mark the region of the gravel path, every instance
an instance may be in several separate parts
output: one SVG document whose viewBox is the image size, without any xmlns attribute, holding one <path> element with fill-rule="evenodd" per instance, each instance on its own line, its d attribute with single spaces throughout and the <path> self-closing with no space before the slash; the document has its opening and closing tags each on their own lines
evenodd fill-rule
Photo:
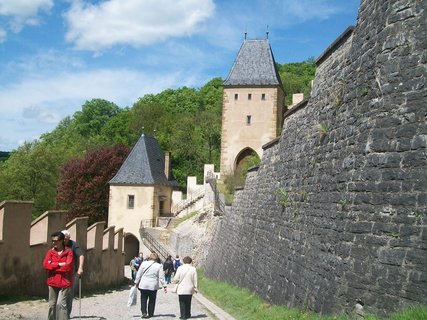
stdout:
<svg viewBox="0 0 427 320">
<path fill-rule="evenodd" d="M 138 302 L 136 306 L 127 307 L 127 303 L 130 286 L 126 285 L 119 289 L 106 292 L 105 293 L 82 297 L 81 302 L 81 319 L 118 319 L 136 319 L 141 318 L 140 304 L 138 295 Z M 41 320 L 47 318 L 48 308 L 48 303 L 46 299 L 41 299 L 37 300 L 30 300 L 14 303 L 4 303 L 0 304 L 0 320 L 20 319 L 25 320 Z M 153 319 L 159 320 L 168 319 L 179 319 L 180 314 L 179 309 L 178 296 L 169 290 L 166 294 L 162 290 L 158 290 L 155 312 Z M 193 297 L 192 304 L 192 319 L 230 319 L 227 317 L 216 316 L 212 314 L 218 311 L 214 308 L 208 308 Z M 73 305 L 72 319 L 79 319 L 79 301 L 75 298 Z M 173 286 L 169 285 L 170 289 Z M 203 301 L 203 296 L 200 300 Z"/>
</svg>

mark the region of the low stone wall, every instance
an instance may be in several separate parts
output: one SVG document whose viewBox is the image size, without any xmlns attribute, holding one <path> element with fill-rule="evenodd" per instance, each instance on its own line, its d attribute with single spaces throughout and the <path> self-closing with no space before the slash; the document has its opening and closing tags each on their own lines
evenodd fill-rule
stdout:
<svg viewBox="0 0 427 320">
<path fill-rule="evenodd" d="M 4 201 L 0 205 L 0 293 L 10 295 L 22 295 L 47 296 L 46 272 L 41 265 L 47 251 L 51 246 L 50 236 L 53 232 L 68 229 L 72 235 L 72 239 L 77 241 L 85 251 L 85 257 L 84 274 L 82 278 L 82 290 L 104 288 L 122 283 L 124 276 L 123 229 L 116 230 L 113 226 L 105 229 L 105 222 L 99 222 L 87 228 L 87 218 L 78 218 L 66 224 L 66 211 L 48 211 L 35 220 L 31 222 L 32 202 Z"/>
</svg>

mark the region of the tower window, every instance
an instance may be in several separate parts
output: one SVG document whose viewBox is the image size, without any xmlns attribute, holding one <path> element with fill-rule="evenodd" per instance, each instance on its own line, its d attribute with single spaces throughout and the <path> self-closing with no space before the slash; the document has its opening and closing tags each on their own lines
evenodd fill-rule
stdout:
<svg viewBox="0 0 427 320">
<path fill-rule="evenodd" d="M 247 115 L 246 118 L 246 124 L 249 125 L 251 124 L 251 115 Z"/>
<path fill-rule="evenodd" d="M 265 98 L 265 93 L 262 93 L 261 98 L 261 100 L 265 100 L 266 96 Z"/>
<path fill-rule="evenodd" d="M 133 195 L 128 195 L 128 209 L 132 209 L 134 208 L 135 196 Z"/>
<path fill-rule="evenodd" d="M 234 100 L 238 100 L 238 93 L 235 93 L 234 98 Z"/>
<path fill-rule="evenodd" d="M 248 100 L 251 100 L 252 99 L 252 95 L 250 92 L 248 95 Z"/>
</svg>

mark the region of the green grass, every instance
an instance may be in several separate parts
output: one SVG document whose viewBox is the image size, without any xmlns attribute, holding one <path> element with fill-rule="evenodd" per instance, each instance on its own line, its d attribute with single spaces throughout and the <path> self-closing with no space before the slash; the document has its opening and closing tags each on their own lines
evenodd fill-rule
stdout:
<svg viewBox="0 0 427 320">
<path fill-rule="evenodd" d="M 282 306 L 269 304 L 264 301 L 253 293 L 246 289 L 242 289 L 226 283 L 206 278 L 202 269 L 198 269 L 199 288 L 201 293 L 214 303 L 216 304 L 238 320 L 315 320 L 347 320 L 352 319 L 345 315 L 324 316 L 308 311 L 295 308 L 289 308 Z M 387 318 L 380 318 L 373 315 L 364 316 L 366 320 L 381 320 L 385 319 L 392 320 L 423 320 L 427 319 L 427 306 L 410 308 L 394 314 Z"/>
<path fill-rule="evenodd" d="M 197 212 L 199 211 L 195 211 L 173 221 L 173 225 L 172 226 L 173 228 L 177 227 L 177 226 L 185 221 L 190 219 L 199 213 Z"/>
</svg>

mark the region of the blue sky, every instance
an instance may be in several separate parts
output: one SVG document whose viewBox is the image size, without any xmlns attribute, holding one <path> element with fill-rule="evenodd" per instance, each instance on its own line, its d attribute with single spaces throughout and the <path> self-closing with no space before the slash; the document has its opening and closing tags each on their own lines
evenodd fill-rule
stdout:
<svg viewBox="0 0 427 320">
<path fill-rule="evenodd" d="M 115 103 L 120 107 L 130 106 L 145 94 L 160 92 L 168 88 L 190 87 L 199 88 L 214 77 L 226 78 L 241 45 L 246 31 L 248 39 L 264 39 L 268 27 L 269 39 L 277 63 L 299 62 L 311 57 L 318 57 L 332 41 L 350 25 L 355 25 L 360 0 L 191 0 L 0 0 L 0 112 L 1 116 L 0 151 L 11 151 L 26 141 L 37 139 L 43 133 L 53 130 L 61 119 L 79 110 L 85 101 L 95 98 L 102 98 Z"/>
</svg>

